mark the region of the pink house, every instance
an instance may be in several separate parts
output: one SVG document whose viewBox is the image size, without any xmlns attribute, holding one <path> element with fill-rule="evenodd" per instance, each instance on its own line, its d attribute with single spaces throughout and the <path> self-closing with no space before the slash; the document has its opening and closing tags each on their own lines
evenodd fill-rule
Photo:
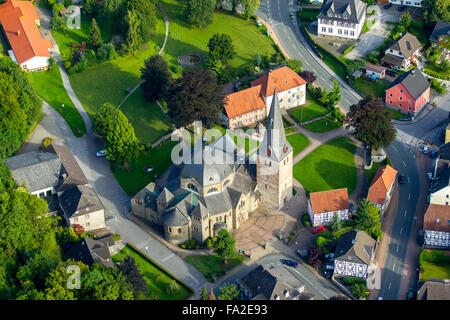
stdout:
<svg viewBox="0 0 450 320">
<path fill-rule="evenodd" d="M 429 102 L 430 94 L 430 84 L 421 72 L 417 68 L 405 73 L 397 78 L 385 91 L 385 104 L 389 107 L 411 114 L 415 115 L 425 104 Z"/>
</svg>

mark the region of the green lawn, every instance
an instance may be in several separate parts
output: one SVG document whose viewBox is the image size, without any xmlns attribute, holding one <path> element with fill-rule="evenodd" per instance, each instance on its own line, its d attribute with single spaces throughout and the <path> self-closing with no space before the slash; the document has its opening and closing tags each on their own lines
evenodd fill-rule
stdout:
<svg viewBox="0 0 450 320">
<path fill-rule="evenodd" d="M 450 279 L 450 263 L 444 263 L 434 264 L 436 263 L 423 262 L 422 266 L 423 270 L 420 281 L 426 281 L 431 278 L 444 279 Z"/>
<path fill-rule="evenodd" d="M 311 98 L 310 97 L 307 101 L 308 105 L 301 106 L 293 109 L 289 111 L 290 116 L 296 121 L 299 123 L 306 122 L 327 114 L 329 112 L 325 107 L 321 106 L 318 102 Z"/>
<path fill-rule="evenodd" d="M 172 164 L 171 155 L 172 148 L 179 142 L 169 140 L 153 149 L 143 153 L 140 158 L 133 163 L 129 169 L 112 169 L 114 175 L 121 186 L 128 195 L 132 196 L 134 195 L 154 179 L 155 172 L 159 176 Z M 151 166 L 155 169 L 150 173 L 144 173 L 143 170 L 145 166 Z"/>
<path fill-rule="evenodd" d="M 320 9 L 312 8 L 302 8 L 302 9 L 298 11 L 298 15 L 301 21 L 309 22 L 314 21 L 318 18 L 317 17 L 318 13 L 319 15 Z"/>
<path fill-rule="evenodd" d="M 228 271 L 232 269 L 247 259 L 244 255 L 237 255 L 233 258 L 229 259 L 228 260 L 226 265 L 223 258 L 215 254 L 212 255 L 195 255 L 186 257 L 185 260 L 199 270 L 209 282 L 214 282 L 213 277 L 217 279 L 219 277 L 223 276 Z"/>
<path fill-rule="evenodd" d="M 401 118 L 405 118 L 409 117 L 408 114 L 403 113 L 397 110 L 396 110 L 389 108 L 388 108 L 391 112 L 391 118 L 397 120 L 395 119 Z"/>
<path fill-rule="evenodd" d="M 52 69 L 45 71 L 29 73 L 29 80 L 42 99 L 46 101 L 60 113 L 67 122 L 72 130 L 75 136 L 84 136 L 86 129 L 85 124 L 80 114 L 72 102 L 64 88 L 62 80 L 58 66 L 56 64 Z"/>
<path fill-rule="evenodd" d="M 310 143 L 309 139 L 301 133 L 297 133 L 286 137 L 288 141 L 294 149 L 293 154 L 294 157 L 300 152 L 307 147 Z"/>
<path fill-rule="evenodd" d="M 361 78 L 359 78 L 351 82 L 351 84 L 363 97 L 370 95 L 379 98 L 383 97 L 388 86 L 388 83 L 384 80 L 378 80 L 374 81 Z"/>
<path fill-rule="evenodd" d="M 319 133 L 327 132 L 338 128 L 342 126 L 340 122 L 336 122 L 332 119 L 328 117 L 321 119 L 313 122 L 302 127 L 309 131 Z"/>
<path fill-rule="evenodd" d="M 127 256 L 131 256 L 139 267 L 139 271 L 144 277 L 147 283 L 147 294 L 149 298 L 161 300 L 182 300 L 186 299 L 191 295 L 187 288 L 177 281 L 179 290 L 174 294 L 167 293 L 166 289 L 169 283 L 174 280 L 174 279 L 163 271 L 149 260 L 144 258 L 137 252 L 128 245 L 118 253 L 112 257 L 113 261 L 116 262 L 122 261 Z"/>
<path fill-rule="evenodd" d="M 294 176 L 303 186 L 308 194 L 312 192 L 329 190 L 347 187 L 349 196 L 354 191 L 357 181 L 357 172 L 354 160 L 354 156 L 356 148 L 353 142 L 347 138 L 338 138 L 319 147 L 294 166 L 293 171 Z"/>
</svg>

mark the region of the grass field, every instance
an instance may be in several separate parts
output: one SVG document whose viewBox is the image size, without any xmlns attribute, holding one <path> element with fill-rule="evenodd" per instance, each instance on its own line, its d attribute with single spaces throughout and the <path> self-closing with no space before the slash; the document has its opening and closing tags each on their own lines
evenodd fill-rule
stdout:
<svg viewBox="0 0 450 320">
<path fill-rule="evenodd" d="M 118 253 L 112 257 L 113 261 L 116 262 L 122 261 L 127 256 L 131 256 L 139 267 L 139 271 L 144 277 L 147 283 L 147 294 L 149 298 L 161 300 L 180 300 L 187 299 L 190 295 L 189 290 L 177 281 L 178 287 L 178 291 L 174 294 L 169 294 L 166 290 L 169 283 L 175 279 L 172 278 L 148 260 L 144 258 L 129 246 L 127 245 Z"/>
<path fill-rule="evenodd" d="M 422 266 L 423 270 L 421 274 L 421 281 L 426 281 L 431 278 L 444 279 L 450 279 L 450 263 L 442 263 L 438 264 L 426 262 L 424 262 Z"/>
<path fill-rule="evenodd" d="M 351 81 L 351 85 L 364 97 L 370 95 L 379 98 L 383 97 L 388 86 L 388 84 L 386 81 L 382 80 L 373 81 L 361 78 Z"/>
<path fill-rule="evenodd" d="M 354 191 L 357 181 L 357 172 L 354 160 L 354 156 L 356 148 L 353 142 L 347 138 L 339 138 L 323 145 L 311 153 L 301 161 L 294 166 L 293 171 L 294 176 L 303 186 L 308 194 L 312 192 L 329 190 L 347 187 L 349 196 Z"/>
<path fill-rule="evenodd" d="M 289 111 L 290 116 L 299 123 L 306 122 L 327 114 L 329 111 L 318 103 L 318 102 L 312 99 L 307 99 L 308 105 L 298 107 L 293 109 Z"/>
<path fill-rule="evenodd" d="M 309 131 L 319 133 L 327 132 L 338 128 L 342 126 L 340 122 L 336 122 L 332 119 L 328 117 L 321 119 L 308 124 L 302 127 Z"/>
<path fill-rule="evenodd" d="M 159 176 L 172 164 L 171 157 L 172 148 L 179 142 L 168 140 L 154 149 L 143 153 L 140 158 L 133 163 L 129 169 L 112 169 L 114 175 L 117 180 L 126 193 L 131 196 L 135 195 L 139 191 L 154 179 L 155 172 Z M 144 173 L 143 170 L 145 166 L 151 166 L 155 169 L 149 173 Z"/>
<path fill-rule="evenodd" d="M 300 152 L 307 147 L 310 143 L 309 139 L 307 137 L 300 133 L 296 134 L 294 134 L 286 137 L 288 141 L 294 149 L 293 154 L 294 157 Z"/>
<path fill-rule="evenodd" d="M 213 255 L 195 255 L 186 257 L 185 260 L 199 270 L 209 282 L 214 282 L 214 278 L 222 277 L 228 271 L 232 269 L 247 259 L 244 255 L 237 255 L 233 258 L 229 258 L 226 265 L 223 260 L 225 259 L 215 254 Z"/>
<path fill-rule="evenodd" d="M 29 79 L 32 85 L 38 93 L 40 97 L 46 101 L 62 115 L 72 130 L 75 136 L 84 136 L 86 129 L 85 124 L 80 114 L 69 97 L 64 87 L 58 66 L 56 64 L 52 69 L 45 71 L 29 73 Z"/>
</svg>

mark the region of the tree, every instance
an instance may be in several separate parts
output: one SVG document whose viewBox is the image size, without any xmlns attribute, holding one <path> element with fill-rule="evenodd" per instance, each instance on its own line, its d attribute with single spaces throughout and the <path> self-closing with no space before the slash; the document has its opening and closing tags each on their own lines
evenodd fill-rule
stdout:
<svg viewBox="0 0 450 320">
<path fill-rule="evenodd" d="M 240 294 L 241 294 L 240 290 L 236 285 L 236 284 L 225 283 L 224 285 L 219 288 L 219 294 L 217 298 L 217 300 L 240 300 Z"/>
<path fill-rule="evenodd" d="M 450 22 L 450 0 L 423 0 L 422 5 L 424 12 L 424 19 L 427 25 L 434 28 L 434 25 L 437 21 L 441 20 L 446 22 Z"/>
<path fill-rule="evenodd" d="M 145 98 L 150 101 L 154 102 L 166 96 L 168 88 L 172 80 L 172 76 L 169 70 L 167 62 L 159 55 L 154 55 L 147 59 L 144 66 L 141 70 L 142 90 Z"/>
<path fill-rule="evenodd" d="M 106 158 L 112 162 L 114 166 L 122 166 L 126 163 L 132 163 L 138 156 L 141 148 L 134 132 L 134 129 L 124 114 L 109 103 L 105 103 L 94 117 L 94 121 L 93 130 L 105 140 Z"/>
<path fill-rule="evenodd" d="M 144 43 L 150 40 L 152 34 L 155 29 L 157 18 L 157 14 L 158 10 L 154 1 L 152 0 L 129 0 L 127 4 L 127 10 L 131 11 L 136 14 L 140 22 L 139 28 L 139 32 L 140 36 L 143 40 Z"/>
<path fill-rule="evenodd" d="M 316 76 L 315 76 L 314 72 L 308 71 L 303 71 L 298 74 L 309 84 L 312 83 L 316 80 Z"/>
<path fill-rule="evenodd" d="M 217 238 L 217 242 L 215 248 L 215 252 L 220 256 L 224 258 L 225 262 L 225 264 L 227 263 L 227 259 L 235 256 L 236 255 L 236 251 L 235 244 L 236 246 L 236 241 L 231 235 L 228 230 L 224 229 L 223 229 L 219 231 Z"/>
<path fill-rule="evenodd" d="M 336 212 L 333 217 L 332 223 L 331 224 L 330 229 L 334 232 L 341 230 L 342 226 L 342 224 L 338 214 Z"/>
<path fill-rule="evenodd" d="M 125 21 L 127 28 L 127 33 L 126 42 L 123 47 L 126 52 L 133 54 L 140 48 L 143 42 L 143 39 L 141 35 L 141 21 L 138 15 L 133 11 L 128 10 L 126 14 Z"/>
<path fill-rule="evenodd" d="M 260 5 L 260 0 L 244 0 L 244 14 L 243 12 L 244 17 L 248 20 L 255 14 Z"/>
<path fill-rule="evenodd" d="M 231 37 L 227 34 L 221 33 L 215 33 L 210 39 L 208 43 L 209 55 L 210 59 L 214 62 L 220 61 L 224 65 L 228 63 L 235 55 L 234 48 Z"/>
<path fill-rule="evenodd" d="M 139 268 L 135 261 L 132 257 L 128 256 L 123 259 L 123 261 L 119 263 L 118 268 L 119 271 L 126 276 L 128 282 L 133 286 L 135 294 L 141 293 L 146 294 L 147 292 L 147 283 L 143 275 L 139 272 Z"/>
<path fill-rule="evenodd" d="M 366 61 L 362 59 L 354 59 L 356 60 L 351 60 L 349 63 L 348 62 L 346 67 L 348 75 L 349 74 L 352 74 L 357 70 L 359 69 L 366 64 Z"/>
<path fill-rule="evenodd" d="M 96 0 L 86 0 L 84 5 L 83 8 L 87 15 L 91 18 L 97 16 L 99 8 L 98 5 L 98 1 Z M 106 0 L 105 4 L 107 2 Z"/>
<path fill-rule="evenodd" d="M 205 27 L 213 22 L 213 16 L 215 5 L 215 0 L 189 0 L 186 9 L 185 13 L 189 23 L 192 25 L 197 26 L 201 28 Z"/>
<path fill-rule="evenodd" d="M 409 29 L 412 23 L 412 18 L 410 13 L 409 12 L 405 12 L 405 13 L 401 15 L 400 21 L 400 25 L 404 27 L 405 31 L 409 31 Z"/>
<path fill-rule="evenodd" d="M 356 212 L 357 224 L 357 228 L 363 230 L 371 236 L 376 239 L 378 239 L 382 236 L 379 209 L 376 205 L 372 203 L 365 199 L 362 199 L 359 204 Z"/>
<path fill-rule="evenodd" d="M 350 119 L 350 124 L 356 129 L 355 136 L 369 146 L 376 150 L 382 147 L 387 147 L 395 138 L 396 130 L 393 126 L 391 119 L 391 111 L 384 107 L 382 100 L 369 96 L 350 107 L 350 111 L 348 115 Z"/>
<path fill-rule="evenodd" d="M 184 71 L 181 77 L 172 82 L 167 95 L 167 102 L 169 109 L 169 115 L 178 127 L 188 125 L 197 120 L 201 120 L 204 126 L 209 127 L 218 122 L 218 114 L 223 110 L 225 102 L 225 95 L 222 86 L 217 86 L 217 78 L 213 72 L 209 70 L 197 69 L 192 69 Z"/>
<path fill-rule="evenodd" d="M 172 295 L 176 293 L 178 290 L 179 289 L 177 284 L 175 280 L 171 280 L 173 281 L 170 281 L 166 288 L 166 291 L 167 293 Z"/>
<path fill-rule="evenodd" d="M 327 103 L 328 107 L 332 108 L 333 107 L 337 104 L 338 104 L 341 98 L 340 90 L 340 86 L 339 86 L 337 81 L 335 80 L 333 80 L 334 85 L 333 89 L 327 96 Z"/>
<path fill-rule="evenodd" d="M 243 1 L 247 1 L 245 0 L 231 0 L 232 12 L 234 15 L 237 11 L 237 7 L 243 3 Z"/>
<path fill-rule="evenodd" d="M 92 19 L 92 22 L 90 28 L 88 40 L 88 44 L 94 49 L 96 50 L 103 45 L 103 41 L 102 39 L 100 30 L 97 24 L 95 19 Z"/>
<path fill-rule="evenodd" d="M 321 246 L 313 245 L 309 247 L 308 252 L 308 260 L 309 264 L 317 269 L 322 265 L 323 254 Z"/>
<path fill-rule="evenodd" d="M 295 59 L 288 59 L 286 63 L 288 64 L 286 65 L 296 73 L 298 74 L 302 71 L 302 67 L 303 65 L 302 61 Z"/>
<path fill-rule="evenodd" d="M 209 300 L 208 292 L 207 291 L 205 286 L 202 286 L 201 296 L 201 300 Z"/>
<path fill-rule="evenodd" d="M 117 53 L 113 44 L 111 43 L 106 43 L 108 44 L 103 44 L 97 51 L 97 59 L 100 61 L 109 61 L 114 59 L 117 55 Z"/>
</svg>

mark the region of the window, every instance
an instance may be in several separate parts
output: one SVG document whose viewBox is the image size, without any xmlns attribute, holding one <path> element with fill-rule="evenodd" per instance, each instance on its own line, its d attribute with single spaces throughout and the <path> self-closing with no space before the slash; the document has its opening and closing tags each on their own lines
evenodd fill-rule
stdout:
<svg viewBox="0 0 450 320">
<path fill-rule="evenodd" d="M 350 36 L 354 36 L 355 35 L 354 31 L 350 31 Z"/>
<path fill-rule="evenodd" d="M 341 35 L 342 35 L 342 29 L 338 29 L 338 34 Z"/>
<path fill-rule="evenodd" d="M 402 104 L 399 104 L 399 107 L 402 107 Z"/>
<path fill-rule="evenodd" d="M 348 30 L 344 30 L 344 35 L 348 35 Z"/>
<path fill-rule="evenodd" d="M 169 226 L 169 232 L 172 232 L 171 228 Z"/>
<path fill-rule="evenodd" d="M 400 93 L 403 93 L 403 91 L 404 90 L 400 89 Z"/>
<path fill-rule="evenodd" d="M 333 28 L 329 27 L 328 30 L 329 33 L 333 33 Z"/>
<path fill-rule="evenodd" d="M 86 214 L 85 217 L 85 219 L 89 219 L 89 214 Z"/>
<path fill-rule="evenodd" d="M 390 99 L 389 104 L 392 104 L 392 101 Z"/>
<path fill-rule="evenodd" d="M 322 32 L 326 33 L 326 27 L 322 27 Z"/>
<path fill-rule="evenodd" d="M 198 193 L 198 189 L 194 184 L 190 183 L 187 185 L 187 189 L 188 188 L 192 190 L 193 190 L 193 191 Z"/>
<path fill-rule="evenodd" d="M 178 233 L 181 233 L 181 228 L 178 228 Z"/>
</svg>

